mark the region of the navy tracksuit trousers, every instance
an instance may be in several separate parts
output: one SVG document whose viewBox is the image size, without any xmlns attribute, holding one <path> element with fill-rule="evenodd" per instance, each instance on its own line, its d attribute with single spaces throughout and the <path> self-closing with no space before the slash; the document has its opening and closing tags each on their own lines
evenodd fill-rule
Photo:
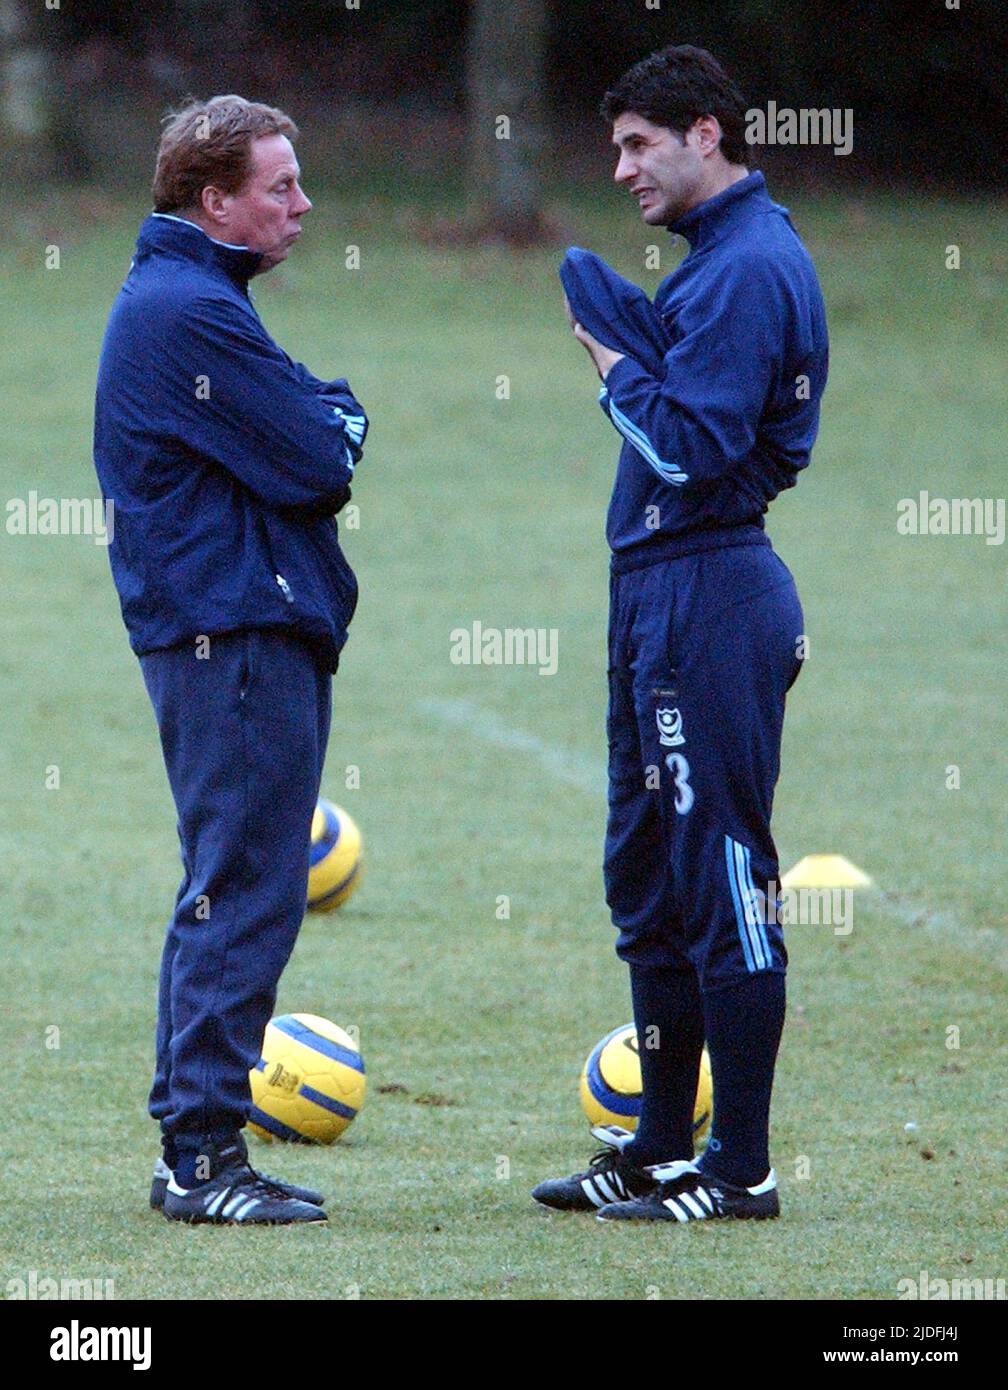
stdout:
<svg viewBox="0 0 1008 1390">
<path fill-rule="evenodd" d="M 613 556 L 609 637 L 609 812 L 605 854 L 606 897 L 619 933 L 616 951 L 630 964 L 695 970 L 703 991 L 729 984 L 762 970 L 784 972 L 787 959 L 777 913 L 778 857 L 769 826 L 778 772 L 786 693 L 799 672 L 803 615 L 792 576 L 760 531 L 740 532 L 740 543 L 700 550 L 669 558 Z"/>
<path fill-rule="evenodd" d="M 264 1029 L 273 1011 L 278 981 L 295 943 L 306 907 L 311 822 L 319 791 L 331 717 L 331 678 L 301 639 L 280 629 L 259 629 L 211 636 L 202 659 L 195 641 L 140 657 L 143 674 L 156 714 L 167 772 L 177 811 L 184 874 L 166 938 L 160 977 L 156 1072 L 148 1108 L 161 1124 L 165 1148 L 199 1149 L 203 1139 L 220 1140 L 245 1125 L 250 1107 L 249 1071 L 259 1058 Z"/>
</svg>

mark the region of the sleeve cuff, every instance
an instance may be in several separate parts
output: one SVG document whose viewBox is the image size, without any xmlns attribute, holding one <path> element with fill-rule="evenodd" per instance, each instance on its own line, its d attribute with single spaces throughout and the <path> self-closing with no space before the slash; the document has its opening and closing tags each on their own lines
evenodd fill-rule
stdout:
<svg viewBox="0 0 1008 1390">
<path fill-rule="evenodd" d="M 617 396 L 623 387 L 649 382 L 653 384 L 654 380 L 632 357 L 624 356 L 621 360 L 615 363 L 607 375 L 603 384 L 610 397 Z"/>
</svg>

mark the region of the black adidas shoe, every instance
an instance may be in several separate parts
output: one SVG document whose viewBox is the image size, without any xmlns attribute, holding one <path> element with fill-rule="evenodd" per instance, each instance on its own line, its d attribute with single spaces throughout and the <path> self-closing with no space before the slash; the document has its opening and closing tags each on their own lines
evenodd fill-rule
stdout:
<svg viewBox="0 0 1008 1390">
<path fill-rule="evenodd" d="M 548 1180 L 538 1185 L 531 1194 L 535 1201 L 550 1209 L 566 1211 L 592 1211 L 613 1203 L 624 1203 L 650 1192 L 656 1184 L 648 1169 L 638 1167 L 622 1155 L 622 1149 L 633 1137 L 631 1133 L 612 1126 L 597 1126 L 590 1132 L 605 1145 L 591 1158 L 588 1170 L 563 1179 Z"/>
<path fill-rule="evenodd" d="M 780 1208 L 775 1172 L 771 1170 L 764 1182 L 751 1187 L 736 1186 L 700 1171 L 691 1163 L 681 1161 L 650 1169 L 655 1181 L 650 1191 L 633 1199 L 605 1205 L 597 1214 L 598 1219 L 607 1221 L 634 1220 L 685 1222 L 721 1218 L 748 1219 L 771 1219 L 779 1216 Z"/>
<path fill-rule="evenodd" d="M 276 1189 L 297 1200 L 318 1206 L 323 1206 L 325 1201 L 324 1194 L 312 1189 L 285 1182 L 264 1173 L 260 1177 Z M 158 1158 L 155 1165 L 150 1194 L 150 1207 L 155 1210 L 163 1210 L 169 1180 L 172 1176 L 171 1170 L 162 1158 Z"/>
<path fill-rule="evenodd" d="M 210 1175 L 209 1181 L 187 1190 L 178 1185 L 173 1174 L 167 1180 L 162 1210 L 165 1218 L 195 1224 L 263 1224 L 324 1223 L 329 1218 L 321 1207 L 293 1196 L 288 1185 L 278 1183 L 257 1172 L 249 1165 L 246 1144 L 238 1133 L 224 1146 L 206 1145 Z"/>
</svg>

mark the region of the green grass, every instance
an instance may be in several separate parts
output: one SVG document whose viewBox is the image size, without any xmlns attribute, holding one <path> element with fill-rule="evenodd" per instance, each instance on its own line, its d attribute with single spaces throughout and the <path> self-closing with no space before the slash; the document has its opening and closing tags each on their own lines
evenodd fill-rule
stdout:
<svg viewBox="0 0 1008 1390">
<path fill-rule="evenodd" d="M 778 1074 L 772 1143 L 787 1217 L 781 1223 L 688 1229 L 617 1229 L 537 1211 L 527 1191 L 541 1176 L 569 1171 L 588 1151 L 575 1088 L 581 1059 L 598 1037 L 630 1016 L 626 984 L 600 894 L 604 795 L 565 782 L 536 754 L 483 741 L 424 712 L 424 701 L 463 700 L 586 765 L 602 765 L 607 561 L 601 529 L 616 449 L 586 359 L 564 330 L 554 255 L 438 249 L 422 238 L 427 217 L 376 192 L 349 204 L 325 195 L 291 264 L 254 285 L 262 317 L 281 343 L 321 374 L 348 374 L 373 420 L 356 490 L 361 526 L 344 537 L 363 595 L 338 679 L 324 791 L 354 814 L 367 838 L 368 874 L 358 894 L 336 917 L 309 919 L 281 985 L 280 1006 L 359 1025 L 372 1091 L 346 1139 L 332 1150 L 256 1150 L 264 1166 L 328 1190 L 333 1218 L 326 1231 L 176 1230 L 144 1206 L 157 1135 L 145 1114 L 160 939 L 178 878 L 174 816 L 146 694 L 120 622 L 105 551 L 85 538 L 0 538 L 4 639 L 0 646 L 5 1078 L 0 1277 L 112 1277 L 119 1297 L 395 1297 L 399 1298 L 894 1297 L 899 1277 L 1003 1277 L 1005 988 L 1004 550 L 974 537 L 897 537 L 896 502 L 903 496 L 1003 496 L 1004 224 L 978 205 L 844 200 L 790 206 L 818 261 L 832 320 L 832 374 L 814 466 L 771 510 L 770 534 L 800 583 L 813 650 L 791 700 L 775 826 L 784 864 L 813 851 L 840 851 L 869 872 L 883 891 L 859 895 L 850 938 L 809 926 L 791 929 L 790 1014 Z M 2 496 L 96 494 L 89 442 L 94 371 L 105 315 L 128 264 L 143 197 L 124 207 L 69 195 L 13 214 L 0 300 L 17 345 L 3 388 L 8 418 Z M 474 621 L 560 629 L 560 672 L 452 666 L 448 633 Z M 568 231 L 653 289 L 643 248 L 659 243 L 666 274 L 676 256 L 609 193 L 556 208 Z M 42 268 L 44 245 L 61 246 L 61 270 Z M 950 242 L 962 245 L 963 269 L 943 269 Z M 362 269 L 342 268 L 348 243 L 361 246 Z M 345 790 L 346 765 L 361 767 L 361 789 Z M 494 916 L 499 894 L 511 896 L 510 921 Z M 498 375 L 510 377 L 510 400 L 494 398 Z M 955 763 L 962 788 L 946 791 L 946 766 Z M 45 790 L 45 768 L 56 764 L 61 788 Z"/>
</svg>

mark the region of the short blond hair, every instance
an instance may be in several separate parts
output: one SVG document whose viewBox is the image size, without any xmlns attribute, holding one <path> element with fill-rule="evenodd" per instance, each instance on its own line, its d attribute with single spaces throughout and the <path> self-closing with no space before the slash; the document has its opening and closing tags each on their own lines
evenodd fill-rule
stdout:
<svg viewBox="0 0 1008 1390">
<path fill-rule="evenodd" d="M 215 96 L 205 101 L 190 98 L 181 108 L 166 115 L 158 152 L 153 187 L 154 211 L 171 212 L 197 208 L 201 204 L 203 188 L 212 185 L 227 193 L 240 192 L 251 170 L 251 143 L 262 136 L 281 134 L 293 142 L 300 132 L 292 119 L 281 110 L 231 94 Z"/>
</svg>

